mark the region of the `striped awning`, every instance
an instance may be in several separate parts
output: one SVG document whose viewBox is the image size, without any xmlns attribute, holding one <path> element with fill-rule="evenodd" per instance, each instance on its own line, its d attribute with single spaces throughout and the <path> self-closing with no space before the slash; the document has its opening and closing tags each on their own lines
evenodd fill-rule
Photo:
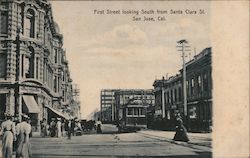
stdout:
<svg viewBox="0 0 250 158">
<path fill-rule="evenodd" d="M 40 110 L 37 103 L 34 98 L 34 96 L 30 95 L 23 95 L 23 99 L 25 104 L 27 108 L 29 113 L 40 113 Z"/>
</svg>

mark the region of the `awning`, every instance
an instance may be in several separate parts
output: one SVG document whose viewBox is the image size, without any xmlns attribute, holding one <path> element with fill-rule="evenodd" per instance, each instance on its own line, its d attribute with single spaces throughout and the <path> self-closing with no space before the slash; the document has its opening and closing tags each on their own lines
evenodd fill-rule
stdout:
<svg viewBox="0 0 250 158">
<path fill-rule="evenodd" d="M 40 110 L 37 103 L 34 98 L 34 96 L 30 95 L 23 95 L 23 99 L 25 104 L 27 108 L 29 113 L 40 113 Z"/>
<path fill-rule="evenodd" d="M 66 119 L 71 119 L 69 117 L 59 111 L 56 110 L 51 107 L 47 106 L 46 107 L 56 114 L 60 116 L 61 117 L 65 118 Z"/>
</svg>

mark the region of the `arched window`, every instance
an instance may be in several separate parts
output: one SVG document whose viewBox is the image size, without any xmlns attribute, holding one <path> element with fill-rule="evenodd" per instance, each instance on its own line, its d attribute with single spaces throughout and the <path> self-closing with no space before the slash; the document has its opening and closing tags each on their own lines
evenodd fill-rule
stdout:
<svg viewBox="0 0 250 158">
<path fill-rule="evenodd" d="M 35 14 L 33 10 L 32 9 L 28 9 L 26 16 L 25 24 L 25 28 L 26 36 L 30 36 L 28 37 L 34 38 L 35 36 Z"/>
</svg>

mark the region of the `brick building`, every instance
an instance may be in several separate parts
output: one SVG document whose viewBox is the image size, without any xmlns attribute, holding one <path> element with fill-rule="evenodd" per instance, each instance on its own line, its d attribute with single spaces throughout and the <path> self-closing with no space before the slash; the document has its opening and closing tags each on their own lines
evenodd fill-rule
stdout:
<svg viewBox="0 0 250 158">
<path fill-rule="evenodd" d="M 72 104 L 73 98 L 72 92 L 73 90 L 68 63 L 65 50 L 63 48 L 63 37 L 56 22 L 53 19 L 51 5 L 47 0 L 1 0 L 0 5 L 1 16 L 0 29 L 0 119 L 3 120 L 3 114 L 6 112 L 14 115 L 20 120 L 23 112 L 31 117 L 33 131 L 39 131 L 40 121 L 45 117 L 49 122 L 52 117 L 60 117 L 65 118 L 74 117 L 72 110 L 80 110 L 71 106 L 80 106 L 76 104 Z"/>
</svg>

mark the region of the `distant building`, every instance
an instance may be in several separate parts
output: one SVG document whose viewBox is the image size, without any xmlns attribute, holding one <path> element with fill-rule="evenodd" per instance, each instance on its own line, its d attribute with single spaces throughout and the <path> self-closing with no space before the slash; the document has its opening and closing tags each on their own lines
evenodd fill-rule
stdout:
<svg viewBox="0 0 250 158">
<path fill-rule="evenodd" d="M 115 113 L 116 109 L 115 104 L 115 92 L 119 90 L 115 89 L 103 89 L 102 91 L 101 89 L 100 98 L 100 102 L 101 108 L 100 106 L 101 111 L 100 109 L 101 114 L 100 117 L 102 118 L 100 118 L 102 122 L 111 122 L 115 121 Z"/>
<path fill-rule="evenodd" d="M 73 94 L 72 81 L 66 57 L 66 53 L 63 49 L 63 36 L 60 32 L 58 25 L 53 19 L 51 5 L 48 0 L 1 0 L 0 7 L 1 15 L 0 20 L 0 119 L 3 120 L 5 112 L 14 115 L 20 122 L 22 114 L 26 114 L 30 116 L 33 131 L 40 131 L 40 121 L 45 117 L 49 122 L 52 117 L 60 117 L 66 119 L 74 116 L 76 112 L 72 113 L 72 102 L 74 102 Z"/>
<path fill-rule="evenodd" d="M 211 59 L 211 48 L 205 48 L 201 53 L 197 55 L 190 61 L 186 63 L 186 71 L 187 97 L 188 119 L 187 125 L 189 130 L 196 131 L 208 131 L 212 123 L 212 92 Z M 181 68 L 180 73 L 167 79 L 157 80 L 153 83 L 156 101 L 155 106 L 154 121 L 159 123 L 164 122 L 163 125 L 166 126 L 166 129 L 173 129 L 175 125 L 174 124 L 174 114 L 179 111 L 183 117 L 184 116 L 183 97 L 183 87 L 182 70 Z"/>
</svg>

